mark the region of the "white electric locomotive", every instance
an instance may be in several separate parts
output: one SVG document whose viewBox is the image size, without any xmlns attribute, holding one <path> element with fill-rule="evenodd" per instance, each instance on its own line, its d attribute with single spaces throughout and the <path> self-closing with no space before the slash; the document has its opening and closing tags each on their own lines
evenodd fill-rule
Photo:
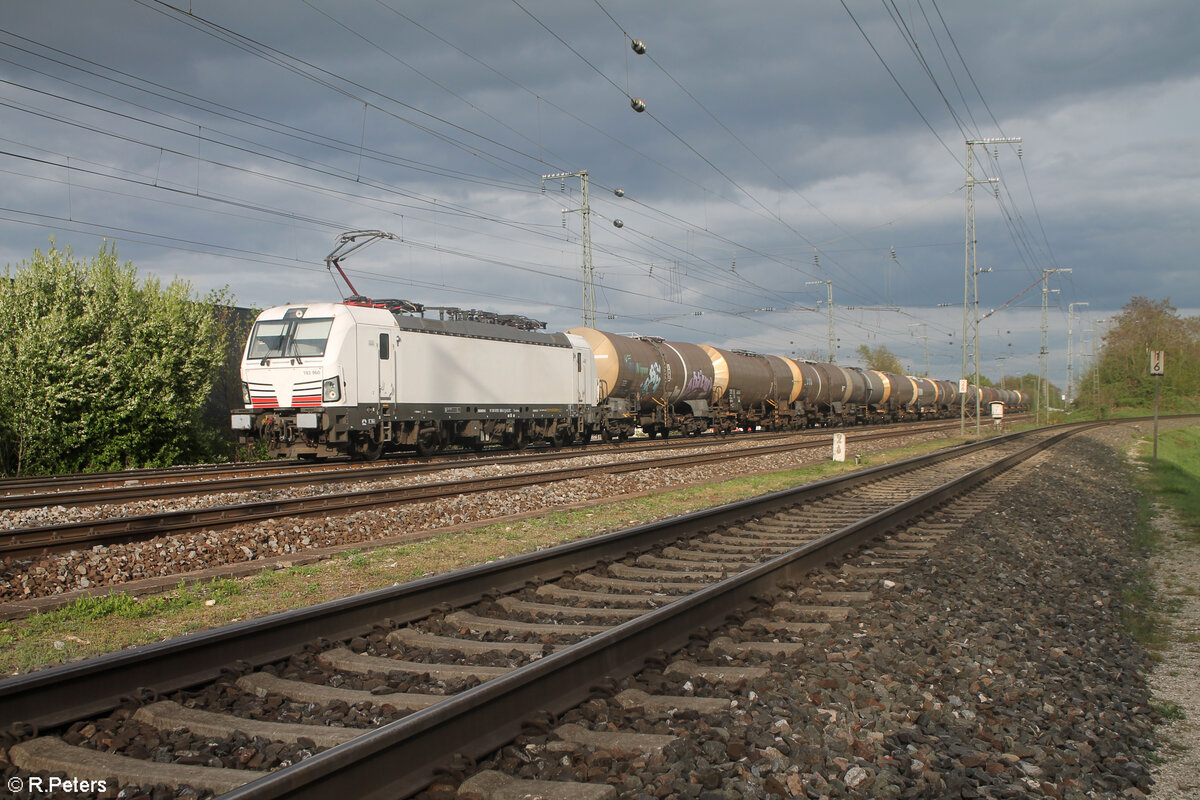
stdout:
<svg viewBox="0 0 1200 800">
<path fill-rule="evenodd" d="M 547 441 L 556 445 L 589 438 L 598 401 L 596 369 L 592 351 L 580 336 L 539 332 L 543 324 L 524 318 L 448 309 L 429 309 L 404 301 L 375 301 L 354 297 L 345 303 L 309 303 L 273 307 L 261 313 L 249 337 L 242 364 L 244 409 L 233 411 L 231 422 L 244 441 L 267 441 L 272 455 L 298 457 L 347 455 L 373 459 L 386 450 L 409 449 L 428 455 L 450 444 L 479 449 L 491 441 L 518 448 L 531 441 Z M 437 311 L 436 319 L 424 315 Z"/>
</svg>

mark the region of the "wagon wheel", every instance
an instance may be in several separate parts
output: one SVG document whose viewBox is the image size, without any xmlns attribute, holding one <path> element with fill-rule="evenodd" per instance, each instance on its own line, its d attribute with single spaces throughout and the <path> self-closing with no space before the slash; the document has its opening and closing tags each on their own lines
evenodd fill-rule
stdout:
<svg viewBox="0 0 1200 800">
<path fill-rule="evenodd" d="M 504 435 L 504 442 L 507 447 L 516 450 L 523 450 L 527 444 L 524 428 L 518 424 L 512 432 Z"/>
<path fill-rule="evenodd" d="M 433 455 L 441 449 L 441 440 L 437 430 L 433 428 L 427 428 L 418 433 L 416 445 L 416 450 L 419 456 L 428 457 Z"/>
<path fill-rule="evenodd" d="M 374 461 L 379 459 L 382 454 L 383 445 L 369 436 L 363 436 L 355 441 L 353 447 L 351 455 L 352 460 L 361 460 Z"/>
</svg>

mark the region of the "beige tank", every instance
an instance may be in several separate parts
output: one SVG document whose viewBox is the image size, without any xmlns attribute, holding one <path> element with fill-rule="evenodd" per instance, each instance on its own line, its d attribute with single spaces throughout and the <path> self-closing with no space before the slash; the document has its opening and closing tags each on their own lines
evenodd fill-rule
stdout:
<svg viewBox="0 0 1200 800">
<path fill-rule="evenodd" d="M 775 401 L 781 406 L 790 406 L 801 394 L 803 387 L 803 377 L 798 365 L 790 359 L 772 355 L 764 356 L 773 369 L 775 381 Z"/>
<path fill-rule="evenodd" d="M 702 346 L 653 338 L 634 338 L 580 326 L 567 332 L 585 339 L 593 352 L 600 386 L 600 399 L 617 398 L 629 400 L 642 410 L 694 399 L 709 399 L 713 391 L 714 377 L 712 364 Z"/>
<path fill-rule="evenodd" d="M 774 371 L 765 357 L 747 355 L 704 345 L 700 345 L 712 362 L 714 374 L 713 403 L 719 402 L 727 396 L 731 406 L 754 406 L 775 396 Z"/>
</svg>

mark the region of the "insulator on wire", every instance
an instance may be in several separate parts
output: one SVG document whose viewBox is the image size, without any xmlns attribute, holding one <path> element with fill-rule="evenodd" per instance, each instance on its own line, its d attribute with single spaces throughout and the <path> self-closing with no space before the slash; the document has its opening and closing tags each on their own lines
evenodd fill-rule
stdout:
<svg viewBox="0 0 1200 800">
<path fill-rule="evenodd" d="M 1022 145 L 1018 145 L 1018 149 L 1017 154 L 1019 160 L 1023 159 L 1022 158 Z"/>
<path fill-rule="evenodd" d="M 645 43 L 641 40 L 631 40 L 631 47 L 634 52 L 640 55 L 645 54 L 647 50 Z"/>
<path fill-rule="evenodd" d="M 640 98 L 631 98 L 631 106 L 636 112 L 641 113 L 646 110 L 646 105 L 645 101 Z"/>
<path fill-rule="evenodd" d="M 621 228 L 625 225 L 621 219 L 614 219 L 613 222 L 614 227 Z"/>
<path fill-rule="evenodd" d="M 623 189 L 617 187 L 614 191 L 614 195 L 618 197 L 624 197 L 625 193 Z"/>
</svg>

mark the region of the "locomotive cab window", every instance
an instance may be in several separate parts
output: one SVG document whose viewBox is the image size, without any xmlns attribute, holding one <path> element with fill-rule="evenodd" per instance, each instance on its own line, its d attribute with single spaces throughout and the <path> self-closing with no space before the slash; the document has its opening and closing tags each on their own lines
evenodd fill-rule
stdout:
<svg viewBox="0 0 1200 800">
<path fill-rule="evenodd" d="M 378 347 L 380 360 L 388 360 L 390 357 L 390 341 L 387 333 L 379 333 L 379 343 Z"/>
<path fill-rule="evenodd" d="M 314 319 L 292 319 L 259 321 L 255 326 L 250 338 L 246 354 L 247 359 L 258 359 L 323 356 L 332 324 L 332 318 Z"/>
</svg>

